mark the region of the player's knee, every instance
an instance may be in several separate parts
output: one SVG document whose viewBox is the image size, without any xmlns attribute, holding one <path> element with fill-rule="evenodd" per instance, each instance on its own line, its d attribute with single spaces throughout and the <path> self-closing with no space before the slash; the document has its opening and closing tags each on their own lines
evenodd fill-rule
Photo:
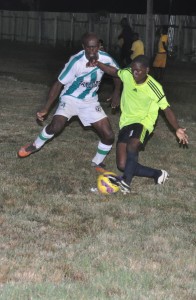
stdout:
<svg viewBox="0 0 196 300">
<path fill-rule="evenodd" d="M 107 145 L 111 145 L 113 144 L 115 139 L 115 135 L 114 135 L 113 131 L 109 131 L 111 132 L 108 132 L 102 135 L 101 137 L 101 141 L 102 143 Z"/>
<path fill-rule="evenodd" d="M 61 124 L 54 124 L 53 127 L 53 132 L 55 135 L 58 134 L 63 130 L 64 126 Z"/>
<path fill-rule="evenodd" d="M 118 171 L 119 169 L 122 173 L 124 171 L 125 167 L 125 162 L 123 161 L 117 161 L 117 165 Z"/>
<path fill-rule="evenodd" d="M 55 121 L 53 120 L 47 127 L 47 133 L 49 134 L 53 134 L 55 135 L 60 133 L 63 129 L 65 125 L 65 122 L 55 120 Z"/>
<path fill-rule="evenodd" d="M 110 143 L 110 145 L 114 143 L 115 137 L 114 133 L 112 131 L 108 134 L 107 139 L 109 145 Z"/>
<path fill-rule="evenodd" d="M 130 140 L 127 144 L 127 152 L 133 152 L 137 153 L 139 150 L 141 146 L 141 141 L 140 143 L 139 139 L 130 139 Z"/>
</svg>

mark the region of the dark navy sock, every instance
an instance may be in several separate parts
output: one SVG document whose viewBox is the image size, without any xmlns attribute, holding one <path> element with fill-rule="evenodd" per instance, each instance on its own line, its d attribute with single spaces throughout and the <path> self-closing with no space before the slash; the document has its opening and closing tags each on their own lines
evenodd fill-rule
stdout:
<svg viewBox="0 0 196 300">
<path fill-rule="evenodd" d="M 129 186 L 135 173 L 136 167 L 137 169 L 138 159 L 138 153 L 132 152 L 128 152 L 127 154 L 127 158 L 125 167 L 123 177 L 125 181 Z"/>
<path fill-rule="evenodd" d="M 156 180 L 161 174 L 161 170 L 156 169 L 144 166 L 142 166 L 142 165 L 138 163 L 136 168 L 135 171 L 134 175 L 136 176 L 143 177 L 154 178 Z"/>
<path fill-rule="evenodd" d="M 124 179 L 126 183 L 130 185 L 133 177 L 136 176 L 141 177 L 154 178 L 155 182 L 156 182 L 158 178 L 161 174 L 161 170 L 156 169 L 144 166 L 138 163 L 138 153 L 128 152 L 127 157 L 123 178 Z"/>
</svg>

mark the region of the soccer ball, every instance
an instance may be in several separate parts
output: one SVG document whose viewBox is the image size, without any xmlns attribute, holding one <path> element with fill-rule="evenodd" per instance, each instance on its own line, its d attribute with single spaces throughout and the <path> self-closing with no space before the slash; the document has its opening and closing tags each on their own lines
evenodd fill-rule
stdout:
<svg viewBox="0 0 196 300">
<path fill-rule="evenodd" d="M 102 194 L 108 195 L 111 194 L 118 192 L 120 188 L 111 181 L 109 177 L 110 175 L 114 176 L 118 176 L 115 173 L 111 172 L 105 172 L 101 174 L 100 174 L 97 179 L 97 185 L 98 191 Z"/>
</svg>

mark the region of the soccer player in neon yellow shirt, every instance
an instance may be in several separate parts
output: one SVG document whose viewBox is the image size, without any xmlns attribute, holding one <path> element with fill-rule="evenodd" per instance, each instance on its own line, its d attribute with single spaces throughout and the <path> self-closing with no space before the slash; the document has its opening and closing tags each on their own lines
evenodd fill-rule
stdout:
<svg viewBox="0 0 196 300">
<path fill-rule="evenodd" d="M 105 72 L 112 76 L 120 78 L 123 84 L 123 88 L 120 103 L 121 113 L 119 125 L 120 128 L 117 142 L 116 155 L 117 166 L 119 170 L 123 171 L 123 175 L 121 178 L 117 177 L 110 177 L 114 184 L 115 183 L 120 186 L 122 193 L 130 193 L 130 185 L 134 176 L 153 178 L 156 184 L 163 184 L 169 175 L 165 170 L 156 169 L 144 166 L 138 163 L 139 152 L 145 144 L 149 136 L 153 131 L 159 113 L 159 109 L 163 111 L 168 121 L 173 128 L 180 143 L 184 145 L 188 144 L 188 137 L 186 133 L 186 129 L 180 127 L 174 113 L 170 107 L 165 95 L 161 84 L 156 81 L 153 77 L 148 74 L 149 70 L 149 59 L 144 55 L 139 55 L 131 63 L 130 67 L 123 69 L 117 69 L 97 61 L 93 61 L 91 64 L 98 67 Z"/>
</svg>

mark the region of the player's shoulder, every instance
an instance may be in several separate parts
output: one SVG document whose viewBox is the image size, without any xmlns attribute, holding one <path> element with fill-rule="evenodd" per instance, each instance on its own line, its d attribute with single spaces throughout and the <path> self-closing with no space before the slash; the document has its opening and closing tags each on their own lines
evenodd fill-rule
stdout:
<svg viewBox="0 0 196 300">
<path fill-rule="evenodd" d="M 71 61 L 77 61 L 83 58 L 84 56 L 84 50 L 82 50 L 76 53 L 71 55 L 69 59 L 69 63 Z"/>
<path fill-rule="evenodd" d="M 163 88 L 163 86 L 154 78 L 150 75 L 148 75 L 148 78 L 146 82 L 146 88 L 147 88 L 149 92 L 150 89 L 152 93 L 157 95 L 158 98 L 162 98 L 165 94 Z"/>
<path fill-rule="evenodd" d="M 118 69 L 119 67 L 119 65 L 115 59 L 107 52 L 99 50 L 99 60 L 103 63 L 107 64 L 107 63 L 111 64 L 111 63 L 117 67 Z"/>
<path fill-rule="evenodd" d="M 161 83 L 156 80 L 153 76 L 148 74 L 148 77 L 147 84 L 151 86 L 156 86 L 158 88 L 162 89 L 162 87 Z"/>
<path fill-rule="evenodd" d="M 118 73 L 125 76 L 131 76 L 132 77 L 133 76 L 132 71 L 133 70 L 129 67 L 124 67 L 126 68 L 122 68 L 118 70 Z"/>
<path fill-rule="evenodd" d="M 68 61 L 65 66 L 69 68 L 69 69 L 74 67 L 78 65 L 78 63 L 82 62 L 80 61 L 84 59 L 84 52 L 83 50 L 81 51 L 76 53 L 70 56 L 69 60 Z"/>
<path fill-rule="evenodd" d="M 98 54 L 99 52 L 99 58 L 100 60 L 109 61 L 113 58 L 111 56 L 108 52 L 100 50 L 99 50 Z"/>
</svg>

